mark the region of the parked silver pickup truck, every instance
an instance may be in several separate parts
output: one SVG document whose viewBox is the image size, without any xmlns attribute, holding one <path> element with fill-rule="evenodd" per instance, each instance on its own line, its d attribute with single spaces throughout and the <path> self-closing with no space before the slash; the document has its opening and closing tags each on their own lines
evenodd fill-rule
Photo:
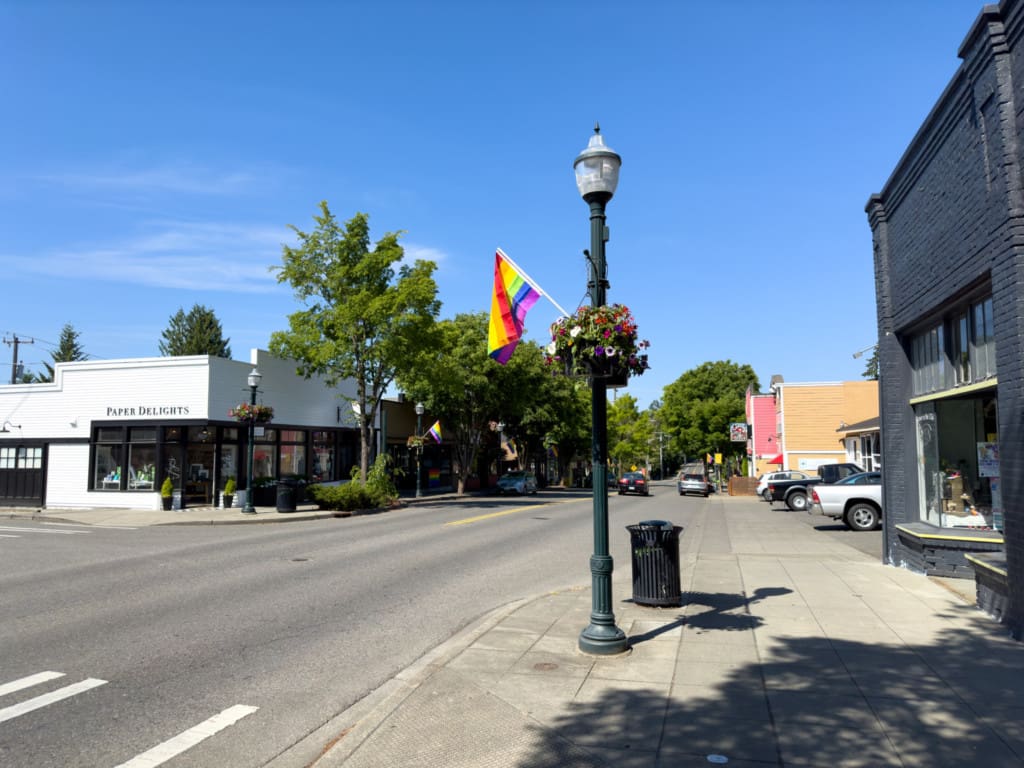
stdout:
<svg viewBox="0 0 1024 768">
<path fill-rule="evenodd" d="M 810 488 L 811 496 L 811 503 L 808 509 L 809 514 L 819 514 L 843 521 L 848 528 L 857 531 L 868 531 L 879 527 L 882 513 L 882 489 L 880 472 L 863 472 L 846 477 L 832 484 L 824 485 L 815 485 Z"/>
</svg>

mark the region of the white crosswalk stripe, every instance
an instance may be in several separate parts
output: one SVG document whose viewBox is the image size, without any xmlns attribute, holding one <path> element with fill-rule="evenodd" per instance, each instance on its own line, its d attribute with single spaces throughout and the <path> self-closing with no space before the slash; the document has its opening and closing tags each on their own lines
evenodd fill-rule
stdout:
<svg viewBox="0 0 1024 768">
<path fill-rule="evenodd" d="M 242 705 L 235 705 L 151 749 L 116 767 L 117 768 L 151 768 L 160 765 L 259 709 L 257 707 Z"/>
<path fill-rule="evenodd" d="M 61 530 L 41 528 L 34 528 L 27 526 L 0 526 L 0 531 L 23 533 L 34 533 L 56 535 L 77 535 L 88 534 L 90 531 L 80 530 Z"/>
<path fill-rule="evenodd" d="M 107 681 L 93 678 L 89 678 L 78 683 L 66 686 L 6 708 L 0 709 L 0 723 L 14 718 L 100 686 L 105 685 Z"/>
<path fill-rule="evenodd" d="M 254 712 L 258 711 L 258 707 L 246 705 L 234 705 L 121 764 L 116 768 L 153 768 L 188 750 Z M 0 709 L 0 723 L 4 722 L 106 684 L 105 680 L 88 678 L 77 683 L 71 684 L 7 707 Z M 30 688 L 66 676 L 63 672 L 45 671 L 0 684 L 0 697 Z"/>
<path fill-rule="evenodd" d="M 6 695 L 44 682 L 64 676 L 64 673 L 50 671 L 46 671 L 22 678 L 0 685 L 0 696 Z"/>
</svg>

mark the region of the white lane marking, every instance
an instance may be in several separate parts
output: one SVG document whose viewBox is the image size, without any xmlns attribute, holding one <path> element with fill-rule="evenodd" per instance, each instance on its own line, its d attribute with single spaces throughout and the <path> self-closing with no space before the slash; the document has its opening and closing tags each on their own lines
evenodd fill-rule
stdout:
<svg viewBox="0 0 1024 768">
<path fill-rule="evenodd" d="M 99 524 L 86 525 L 78 524 L 44 521 L 39 523 L 42 525 L 67 527 L 89 529 L 98 528 L 118 530 L 137 530 L 137 527 L 132 527 L 115 525 Z"/>
<path fill-rule="evenodd" d="M 65 676 L 62 672 L 46 671 L 22 678 L 0 685 L 0 696 L 1 696 L 54 679 Z"/>
<path fill-rule="evenodd" d="M 243 705 L 235 705 L 218 714 L 120 765 L 115 768 L 153 768 L 180 754 L 248 715 L 258 710 L 258 707 Z"/>
<path fill-rule="evenodd" d="M 51 692 L 0 710 L 0 723 L 35 710 L 78 694 L 107 683 L 105 680 L 90 678 L 78 683 L 63 687 Z"/>
<path fill-rule="evenodd" d="M 20 536 L 15 535 L 1 534 L 0 533 L 0 538 L 20 538 Z"/>
<path fill-rule="evenodd" d="M 79 535 L 88 533 L 87 531 L 71 530 L 51 530 L 26 527 L 6 526 L 0 526 L 0 531 L 9 531 L 22 533 L 37 533 L 63 535 Z"/>
</svg>

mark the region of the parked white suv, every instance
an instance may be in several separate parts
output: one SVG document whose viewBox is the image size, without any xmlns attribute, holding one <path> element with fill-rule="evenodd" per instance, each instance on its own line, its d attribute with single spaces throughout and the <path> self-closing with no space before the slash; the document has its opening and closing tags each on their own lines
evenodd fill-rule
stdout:
<svg viewBox="0 0 1024 768">
<path fill-rule="evenodd" d="M 787 470 L 783 471 L 777 471 L 763 474 L 758 479 L 758 483 L 756 490 L 758 497 L 765 501 L 771 502 L 771 495 L 768 489 L 768 484 L 775 481 L 790 480 L 801 480 L 808 479 L 812 476 L 801 471 Z"/>
</svg>

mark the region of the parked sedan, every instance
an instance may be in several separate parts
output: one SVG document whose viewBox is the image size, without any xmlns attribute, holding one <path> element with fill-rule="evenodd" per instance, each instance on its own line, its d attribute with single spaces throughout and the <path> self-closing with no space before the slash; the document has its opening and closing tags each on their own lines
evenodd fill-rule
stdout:
<svg viewBox="0 0 1024 768">
<path fill-rule="evenodd" d="M 618 494 L 635 493 L 646 496 L 650 495 L 647 480 L 642 472 L 626 472 L 620 478 L 618 484 Z"/>
<path fill-rule="evenodd" d="M 499 478 L 497 482 L 498 491 L 502 494 L 513 493 L 518 495 L 533 494 L 537 493 L 537 483 L 535 475 L 531 472 L 519 471 L 513 471 L 507 473 Z"/>
<path fill-rule="evenodd" d="M 695 493 L 707 497 L 710 491 L 710 485 L 703 474 L 687 473 L 682 473 L 677 478 L 677 488 L 679 495 L 685 495 L 689 493 Z"/>
</svg>

